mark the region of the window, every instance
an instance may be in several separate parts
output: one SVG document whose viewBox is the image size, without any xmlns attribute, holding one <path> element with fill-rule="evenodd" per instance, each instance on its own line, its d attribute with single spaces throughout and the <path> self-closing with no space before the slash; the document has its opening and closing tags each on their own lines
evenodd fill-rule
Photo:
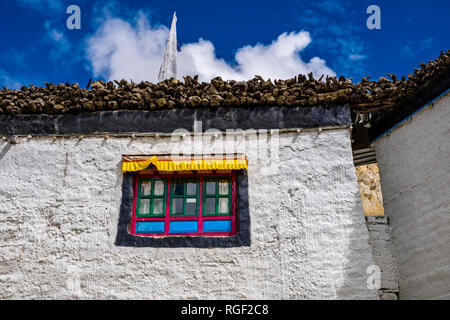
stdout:
<svg viewBox="0 0 450 320">
<path fill-rule="evenodd" d="M 171 197 L 170 216 L 198 216 L 199 212 L 199 179 L 185 178 L 180 178 L 176 179 L 172 179 L 171 188 Z"/>
<path fill-rule="evenodd" d="M 141 179 L 139 182 L 138 193 L 137 214 L 138 217 L 158 217 L 165 216 L 165 205 L 166 183 L 166 179 Z"/>
<path fill-rule="evenodd" d="M 236 234 L 236 177 L 234 172 L 229 174 L 199 174 L 195 175 L 183 174 L 154 176 L 150 175 L 138 175 L 135 181 L 135 185 L 131 231 L 133 235 L 154 237 L 163 236 L 230 236 Z"/>
<path fill-rule="evenodd" d="M 232 212 L 231 211 L 231 207 L 232 201 L 231 196 L 232 192 L 231 187 L 231 182 L 229 178 L 224 177 L 219 179 L 215 178 L 208 178 L 204 180 L 204 216 L 230 216 Z"/>
</svg>

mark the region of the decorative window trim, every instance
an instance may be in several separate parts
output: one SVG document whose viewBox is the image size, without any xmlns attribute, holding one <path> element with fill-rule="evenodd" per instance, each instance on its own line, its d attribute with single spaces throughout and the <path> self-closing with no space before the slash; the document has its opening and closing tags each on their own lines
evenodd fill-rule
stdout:
<svg viewBox="0 0 450 320">
<path fill-rule="evenodd" d="M 130 233 L 135 236 L 142 237 L 161 237 L 165 238 L 172 237 L 188 236 L 193 237 L 228 237 L 236 235 L 237 231 L 237 208 L 236 171 L 231 171 L 228 173 L 199 173 L 195 174 L 191 173 L 173 174 L 136 174 L 133 187 L 133 195 L 132 214 L 130 228 Z M 163 179 L 167 182 L 165 188 L 165 205 L 164 203 L 165 216 L 155 217 L 144 217 L 138 214 L 137 210 L 140 191 L 140 181 L 144 179 L 152 179 L 152 185 L 154 180 Z M 171 202 L 172 198 L 171 183 L 177 179 L 188 179 L 193 178 L 199 181 L 197 193 L 198 192 L 197 204 L 198 208 L 198 215 L 182 216 L 175 216 L 171 214 Z M 231 192 L 231 213 L 223 214 L 219 214 L 217 208 L 218 204 L 216 204 L 216 215 L 203 214 L 203 209 L 207 197 L 204 188 L 204 181 L 208 178 L 219 178 L 221 177 L 228 178 L 231 182 L 229 187 Z M 170 232 L 171 222 L 180 222 L 183 221 L 198 221 L 197 232 Z M 231 232 L 205 232 L 204 223 L 211 221 L 231 221 Z M 158 232 L 137 232 L 137 227 L 140 222 L 150 222 L 160 222 Z M 216 194 L 214 197 L 218 198 L 222 197 L 216 189 Z M 216 188 L 218 188 L 218 184 L 216 181 Z"/>
</svg>

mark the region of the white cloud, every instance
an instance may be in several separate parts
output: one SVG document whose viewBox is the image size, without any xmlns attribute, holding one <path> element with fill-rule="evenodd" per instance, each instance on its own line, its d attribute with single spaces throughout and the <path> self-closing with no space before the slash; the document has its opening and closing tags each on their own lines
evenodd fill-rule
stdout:
<svg viewBox="0 0 450 320">
<path fill-rule="evenodd" d="M 217 58 L 213 43 L 209 41 L 201 39 L 197 42 L 183 45 L 179 54 L 178 69 L 179 79 L 186 75 L 199 75 L 200 81 L 207 81 L 216 76 L 220 76 L 224 79 L 247 80 L 257 75 L 273 79 L 286 79 L 301 74 L 312 72 L 317 77 L 323 74 L 336 75 L 321 58 L 315 57 L 307 62 L 301 60 L 299 53 L 312 42 L 308 32 L 303 31 L 282 34 L 269 45 L 258 44 L 253 46 L 248 45 L 236 51 L 234 66 L 221 59 Z M 91 64 L 95 76 L 102 76 L 109 80 L 130 79 L 137 81 L 145 80 L 156 82 L 169 31 L 165 26 L 151 27 L 144 15 L 140 14 L 135 27 L 121 19 L 113 18 L 105 21 L 96 33 L 87 39 L 87 57 Z"/>
<path fill-rule="evenodd" d="M 50 36 L 54 41 L 59 42 L 64 41 L 65 39 L 65 38 L 62 32 L 60 32 L 56 30 L 52 30 L 50 34 Z"/>
<path fill-rule="evenodd" d="M 363 55 L 355 54 L 351 54 L 350 53 L 349 58 L 354 61 L 363 60 L 367 58 L 367 56 Z"/>
<path fill-rule="evenodd" d="M 131 26 L 128 22 L 120 19 L 110 19 L 104 22 L 95 35 L 89 38 L 87 42 L 87 57 L 91 64 L 95 75 L 97 76 L 101 75 L 108 79 L 132 79 L 136 81 L 147 79 L 153 81 L 157 78 L 164 49 L 167 39 L 169 31 L 166 27 L 151 28 L 148 23 L 145 17 L 141 15 L 135 27 Z"/>
</svg>

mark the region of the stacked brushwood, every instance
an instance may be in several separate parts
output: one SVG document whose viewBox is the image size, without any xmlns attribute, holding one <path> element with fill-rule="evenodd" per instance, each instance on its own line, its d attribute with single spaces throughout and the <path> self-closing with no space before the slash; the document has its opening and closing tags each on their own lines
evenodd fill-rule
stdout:
<svg viewBox="0 0 450 320">
<path fill-rule="evenodd" d="M 123 80 L 111 82 L 96 81 L 91 84 L 91 89 L 81 89 L 78 84 L 53 84 L 45 83 L 45 88 L 32 85 L 16 90 L 4 89 L 0 91 L 0 114 L 12 115 L 23 114 L 58 114 L 116 110 L 159 110 L 177 108 L 189 108 L 229 106 L 309 106 L 348 105 L 359 113 L 388 109 L 420 88 L 426 87 L 431 79 L 443 74 L 450 75 L 450 49 L 440 55 L 436 60 L 423 64 L 406 78 L 399 79 L 393 74 L 388 75 L 390 79 L 382 77 L 377 81 L 371 81 L 366 76 L 360 83 L 354 84 L 351 79 L 323 76 L 315 80 L 312 73 L 307 76 L 302 75 L 286 80 L 266 80 L 259 76 L 245 82 L 225 81 L 218 77 L 213 79 L 208 83 L 198 81 L 198 77 L 185 76 L 183 81 L 172 79 L 155 84 L 148 82 L 135 83 Z"/>
</svg>

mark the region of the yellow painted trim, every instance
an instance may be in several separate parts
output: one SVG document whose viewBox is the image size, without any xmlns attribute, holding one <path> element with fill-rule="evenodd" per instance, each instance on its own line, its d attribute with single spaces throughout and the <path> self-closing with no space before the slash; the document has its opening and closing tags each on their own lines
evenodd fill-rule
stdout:
<svg viewBox="0 0 450 320">
<path fill-rule="evenodd" d="M 235 170 L 248 169 L 247 159 L 222 159 L 200 160 L 158 160 L 156 156 L 145 160 L 137 161 L 122 161 L 122 169 L 123 173 L 130 172 L 135 172 L 143 170 L 147 168 L 152 164 L 161 172 L 172 172 L 176 171 L 181 172 L 186 171 L 215 170 Z"/>
</svg>

